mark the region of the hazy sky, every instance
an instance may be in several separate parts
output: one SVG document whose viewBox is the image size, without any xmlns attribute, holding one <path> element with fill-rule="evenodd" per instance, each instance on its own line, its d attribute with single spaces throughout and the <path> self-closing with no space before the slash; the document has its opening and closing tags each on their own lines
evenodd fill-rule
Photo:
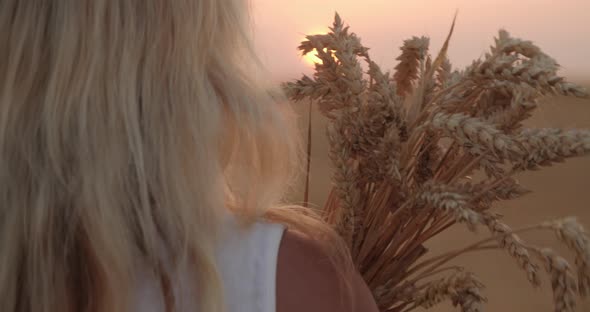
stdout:
<svg viewBox="0 0 590 312">
<path fill-rule="evenodd" d="M 454 65 L 463 67 L 486 52 L 499 28 L 504 28 L 517 37 L 534 41 L 562 65 L 564 73 L 573 77 L 590 77 L 590 0 L 493 0 L 289 0 L 252 0 L 254 15 L 257 50 L 270 71 L 276 79 L 289 79 L 298 77 L 302 72 L 310 73 L 310 67 L 298 54 L 296 47 L 306 34 L 322 32 L 332 23 L 334 11 L 338 11 L 347 24 L 351 25 L 351 30 L 359 35 L 366 46 L 370 47 L 373 59 L 386 68 L 393 68 L 402 40 L 415 35 L 425 35 L 431 37 L 431 51 L 438 51 L 446 35 L 455 10 L 459 11 L 457 25 L 449 50 L 450 58 Z"/>
</svg>

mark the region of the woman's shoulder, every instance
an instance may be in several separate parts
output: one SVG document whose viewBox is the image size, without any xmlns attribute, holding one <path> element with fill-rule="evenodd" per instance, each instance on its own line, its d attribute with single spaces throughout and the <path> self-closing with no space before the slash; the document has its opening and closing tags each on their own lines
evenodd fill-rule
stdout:
<svg viewBox="0 0 590 312">
<path fill-rule="evenodd" d="M 378 310 L 372 295 L 364 281 L 356 271 L 340 267 L 316 239 L 294 231 L 286 230 L 283 234 L 278 254 L 277 265 L 277 312 L 290 312 L 300 311 L 313 312 L 350 311 L 377 312 Z"/>
<path fill-rule="evenodd" d="M 323 312 L 378 312 L 374 299 L 366 284 L 356 271 L 339 263 L 321 238 L 295 231 L 278 222 L 259 221 L 255 222 L 243 222 L 239 217 L 231 216 L 226 224 L 219 264 L 224 282 L 230 311 Z"/>
</svg>

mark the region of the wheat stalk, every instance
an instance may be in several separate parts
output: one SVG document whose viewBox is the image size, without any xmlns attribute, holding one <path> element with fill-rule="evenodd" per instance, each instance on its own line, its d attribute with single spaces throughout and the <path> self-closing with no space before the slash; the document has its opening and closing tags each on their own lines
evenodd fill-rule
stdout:
<svg viewBox="0 0 590 312">
<path fill-rule="evenodd" d="M 513 229 L 491 211 L 493 203 L 519 198 L 529 193 L 514 177 L 522 171 L 538 169 L 572 157 L 583 156 L 590 152 L 590 130 L 526 129 L 521 124 L 534 113 L 539 99 L 552 94 L 587 97 L 586 91 L 558 76 L 558 63 L 531 42 L 512 37 L 507 31 L 501 30 L 487 54 L 463 70 L 454 70 L 446 54 L 454 24 L 440 52 L 433 58 L 428 52 L 429 38 L 413 37 L 404 42 L 393 75 L 382 70 L 372 59 L 358 36 L 350 31 L 337 14 L 329 34 L 309 35 L 299 48 L 304 53 L 316 52 L 322 63 L 315 64 L 315 74 L 282 85 L 292 101 L 311 100 L 328 120 L 329 155 L 334 167 L 333 186 L 324 209 L 326 219 L 342 236 L 349 246 L 354 262 L 370 287 L 382 311 L 409 311 L 421 307 L 430 307 L 444 300 L 450 300 L 464 311 L 481 311 L 485 299 L 480 293 L 483 286 L 474 275 L 454 266 L 448 267 L 447 263 L 465 253 L 491 249 L 503 250 L 510 255 L 534 287 L 541 285 L 541 265 L 551 281 L 555 311 L 575 311 L 576 295 L 588 295 L 590 288 L 590 239 L 579 223 L 569 218 Z M 471 231 L 484 226 L 492 236 L 461 249 L 433 255 L 424 247 L 424 243 L 457 223 L 465 224 Z M 576 276 L 565 259 L 551 250 L 529 245 L 519 237 L 520 232 L 539 231 L 555 231 L 558 240 L 570 249 L 576 258 Z"/>
</svg>

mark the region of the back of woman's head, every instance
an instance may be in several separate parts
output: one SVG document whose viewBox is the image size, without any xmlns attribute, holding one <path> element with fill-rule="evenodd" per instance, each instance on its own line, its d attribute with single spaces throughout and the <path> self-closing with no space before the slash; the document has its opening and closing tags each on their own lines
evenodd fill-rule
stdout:
<svg viewBox="0 0 590 312">
<path fill-rule="evenodd" d="M 132 297 L 136 265 L 145 263 L 161 278 L 169 309 L 174 309 L 168 273 L 163 264 L 162 247 L 175 267 L 189 265 L 198 267 L 199 303 L 204 311 L 219 310 L 220 292 L 213 257 L 213 243 L 220 216 L 227 206 L 248 217 L 260 216 L 277 198 L 295 160 L 296 145 L 291 136 L 291 122 L 284 108 L 276 106 L 260 79 L 248 37 L 247 4 L 245 0 L 2 0 L 0 4 L 0 232 L 0 299 L 3 311 L 127 311 Z"/>
</svg>

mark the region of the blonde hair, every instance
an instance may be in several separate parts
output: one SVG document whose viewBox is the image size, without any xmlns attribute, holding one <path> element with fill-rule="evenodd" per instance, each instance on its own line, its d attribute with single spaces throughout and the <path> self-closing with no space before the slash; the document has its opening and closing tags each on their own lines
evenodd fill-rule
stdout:
<svg viewBox="0 0 590 312">
<path fill-rule="evenodd" d="M 222 295 L 213 257 L 215 238 L 221 215 L 228 206 L 245 219 L 253 220 L 262 216 L 326 233 L 326 228 L 316 219 L 298 219 L 297 213 L 267 210 L 278 201 L 297 162 L 298 148 L 288 107 L 274 99 L 260 72 L 249 38 L 246 0 L 62 0 L 58 1 L 4 0 L 0 3 L 0 197 L 0 299 L 4 311 L 128 311 L 138 262 L 146 262 L 161 279 L 169 310 L 174 310 L 168 270 L 163 269 L 160 247 L 163 243 L 175 267 L 196 266 L 201 311 L 222 311 Z"/>
</svg>

